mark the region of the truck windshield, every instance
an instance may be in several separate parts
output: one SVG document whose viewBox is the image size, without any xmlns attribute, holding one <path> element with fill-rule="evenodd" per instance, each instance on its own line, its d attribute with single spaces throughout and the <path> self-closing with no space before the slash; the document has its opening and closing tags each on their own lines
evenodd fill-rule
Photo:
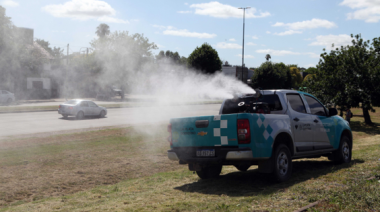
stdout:
<svg viewBox="0 0 380 212">
<path fill-rule="evenodd" d="M 240 113 L 244 110 L 243 106 L 238 106 L 243 104 L 240 103 L 244 102 L 244 105 L 260 102 L 267 103 L 270 109 L 270 111 L 280 111 L 283 109 L 280 101 L 278 95 L 263 95 L 259 98 L 257 99 L 253 97 L 240 98 L 234 99 L 227 99 L 223 105 L 222 114 L 229 114 Z"/>
</svg>

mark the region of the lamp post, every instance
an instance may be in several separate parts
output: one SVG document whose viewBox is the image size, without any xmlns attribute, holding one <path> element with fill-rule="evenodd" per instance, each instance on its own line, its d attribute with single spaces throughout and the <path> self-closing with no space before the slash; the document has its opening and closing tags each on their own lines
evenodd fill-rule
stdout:
<svg viewBox="0 0 380 212">
<path fill-rule="evenodd" d="M 242 68 L 241 75 L 241 79 L 243 82 L 243 78 L 244 62 L 244 41 L 245 25 L 245 10 L 251 8 L 249 7 L 242 7 L 237 9 L 243 9 L 243 36 L 242 51 Z"/>
</svg>

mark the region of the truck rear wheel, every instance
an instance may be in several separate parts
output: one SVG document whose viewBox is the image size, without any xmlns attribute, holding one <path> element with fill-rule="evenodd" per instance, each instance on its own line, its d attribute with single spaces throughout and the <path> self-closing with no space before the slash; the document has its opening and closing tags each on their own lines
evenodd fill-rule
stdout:
<svg viewBox="0 0 380 212">
<path fill-rule="evenodd" d="M 215 178 L 219 176 L 221 172 L 222 168 L 222 165 L 213 165 L 211 166 L 203 167 L 202 166 L 201 171 L 196 171 L 197 175 L 202 179 L 206 179 Z"/>
<path fill-rule="evenodd" d="M 291 177 L 292 169 L 292 161 L 291 154 L 288 147 L 283 144 L 279 144 L 276 148 L 273 155 L 274 157 L 274 167 L 273 176 L 275 181 L 279 182 L 283 182 L 287 180 Z"/>
</svg>

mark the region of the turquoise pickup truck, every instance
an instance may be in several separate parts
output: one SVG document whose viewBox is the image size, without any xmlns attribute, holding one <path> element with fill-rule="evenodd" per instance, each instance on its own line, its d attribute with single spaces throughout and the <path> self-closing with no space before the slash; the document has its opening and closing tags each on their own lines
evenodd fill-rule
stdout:
<svg viewBox="0 0 380 212">
<path fill-rule="evenodd" d="M 333 108 L 328 109 L 316 98 L 312 94 L 291 90 L 257 90 L 256 94 L 241 94 L 232 99 L 226 99 L 222 104 L 218 115 L 180 118 L 171 119 L 168 128 L 170 135 L 169 139 L 171 149 L 167 151 L 169 159 L 177 161 L 181 164 L 188 164 L 189 170 L 195 171 L 201 179 L 213 178 L 219 176 L 223 165 L 232 165 L 241 171 L 245 171 L 252 165 L 258 165 L 259 172 L 272 174 L 274 180 L 280 182 L 288 180 L 291 176 L 292 170 L 292 159 L 305 158 L 314 158 L 325 156 L 338 163 L 347 163 L 351 162 L 352 144 L 352 133 L 348 122 L 341 117 L 337 115 L 337 110 Z"/>
</svg>

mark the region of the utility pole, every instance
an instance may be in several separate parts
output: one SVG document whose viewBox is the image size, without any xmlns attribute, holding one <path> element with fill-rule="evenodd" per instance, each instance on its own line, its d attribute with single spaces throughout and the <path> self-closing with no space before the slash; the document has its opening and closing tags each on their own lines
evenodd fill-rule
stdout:
<svg viewBox="0 0 380 212">
<path fill-rule="evenodd" d="M 67 44 L 67 59 L 66 57 L 67 61 L 67 66 L 69 63 L 69 44 Z"/>
<path fill-rule="evenodd" d="M 88 51 L 89 51 L 87 47 L 86 57 L 88 57 Z"/>
<path fill-rule="evenodd" d="M 243 9 L 243 35 L 242 50 L 242 65 L 241 78 L 242 82 L 244 79 L 243 75 L 244 67 L 245 63 L 244 65 L 244 41 L 245 37 L 244 39 L 245 35 L 245 10 L 251 8 L 249 7 L 242 7 L 237 9 Z"/>
</svg>

